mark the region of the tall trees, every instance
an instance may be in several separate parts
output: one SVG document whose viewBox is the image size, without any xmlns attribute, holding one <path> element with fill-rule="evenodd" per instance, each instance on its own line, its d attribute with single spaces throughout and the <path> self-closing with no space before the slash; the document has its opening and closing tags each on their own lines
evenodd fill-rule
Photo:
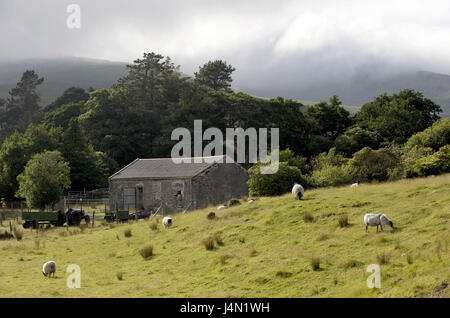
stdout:
<svg viewBox="0 0 450 318">
<path fill-rule="evenodd" d="M 17 84 L 9 93 L 9 97 L 0 113 L 0 122 L 1 128 L 0 135 L 1 141 L 16 129 L 23 133 L 29 124 L 36 123 L 40 120 L 41 114 L 39 103 L 40 98 L 37 90 L 38 86 L 42 84 L 44 80 L 37 75 L 34 70 L 28 70 L 23 73 L 20 81 Z"/>
<path fill-rule="evenodd" d="M 69 163 L 70 171 L 71 189 L 74 190 L 80 191 L 84 189 L 93 189 L 107 186 L 107 179 L 110 173 L 104 158 L 101 153 L 96 152 L 91 144 L 89 144 L 87 139 L 80 127 L 77 119 L 72 119 L 68 127 L 64 133 L 61 148 L 61 152 L 66 161 Z"/>
<path fill-rule="evenodd" d="M 403 143 L 414 133 L 421 131 L 430 126 L 439 119 L 438 113 L 442 111 L 439 105 L 424 97 L 422 93 L 414 91 L 409 89 L 405 89 L 396 94 L 389 96 L 385 94 L 380 95 L 373 101 L 362 106 L 355 119 L 358 126 L 378 132 L 385 141 L 392 142 Z"/>
<path fill-rule="evenodd" d="M 305 110 L 305 115 L 311 125 L 311 142 L 309 146 L 309 150 L 311 154 L 317 154 L 326 151 L 331 148 L 337 136 L 341 134 L 350 126 L 352 121 L 350 115 L 350 113 L 341 106 L 341 102 L 335 94 L 329 99 L 329 103 L 325 102 L 321 102 L 311 106 L 308 106 Z"/>
<path fill-rule="evenodd" d="M 220 60 L 216 60 L 214 61 L 210 61 L 199 68 L 199 72 L 194 73 L 196 81 L 200 84 L 208 86 L 215 90 L 221 90 L 226 92 L 230 92 L 230 90 L 232 79 L 231 75 L 236 69 L 224 61 Z"/>
</svg>

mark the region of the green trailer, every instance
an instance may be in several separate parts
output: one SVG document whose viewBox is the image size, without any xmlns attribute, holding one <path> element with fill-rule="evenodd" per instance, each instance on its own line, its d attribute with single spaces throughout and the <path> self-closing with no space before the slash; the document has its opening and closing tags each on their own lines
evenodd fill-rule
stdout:
<svg viewBox="0 0 450 318">
<path fill-rule="evenodd" d="M 22 212 L 22 220 L 24 221 L 23 226 L 25 229 L 30 227 L 35 228 L 40 224 L 50 224 L 56 226 L 60 226 L 64 224 L 65 220 L 65 215 L 61 216 L 56 212 Z"/>
<path fill-rule="evenodd" d="M 107 222 L 122 221 L 120 222 L 128 221 L 130 216 L 129 215 L 129 211 L 108 211 L 110 212 L 105 212 L 105 216 L 104 218 Z"/>
</svg>

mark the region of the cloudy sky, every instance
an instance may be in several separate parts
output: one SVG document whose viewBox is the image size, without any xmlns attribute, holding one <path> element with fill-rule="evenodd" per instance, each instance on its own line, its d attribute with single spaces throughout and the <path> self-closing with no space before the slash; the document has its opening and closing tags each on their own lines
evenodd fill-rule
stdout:
<svg viewBox="0 0 450 318">
<path fill-rule="evenodd" d="M 427 70 L 442 73 L 450 73 L 450 0 L 393 0 L 361 1 L 317 0 L 313 1 L 293 0 L 228 0 L 224 1 L 204 0 L 166 0 L 162 1 L 120 0 L 0 0 L 0 25 L 1 39 L 0 60 L 36 57 L 75 56 L 105 59 L 117 61 L 131 61 L 146 52 L 152 51 L 170 56 L 176 64 L 181 64 L 183 72 L 192 73 L 201 64 L 211 59 L 225 59 L 239 70 L 235 73 L 241 80 L 250 79 L 257 82 L 260 74 L 282 75 L 292 79 L 303 73 L 303 78 L 313 79 L 326 72 L 328 76 L 339 76 L 341 72 L 351 73 L 369 67 L 382 73 L 404 69 Z M 66 7 L 70 4 L 77 4 L 81 9 L 81 29 L 69 29 L 66 24 L 69 14 Z"/>
</svg>

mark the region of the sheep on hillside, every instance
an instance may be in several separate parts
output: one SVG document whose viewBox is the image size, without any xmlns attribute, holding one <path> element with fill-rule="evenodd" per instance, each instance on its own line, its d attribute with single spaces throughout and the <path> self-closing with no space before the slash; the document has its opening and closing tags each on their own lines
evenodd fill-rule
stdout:
<svg viewBox="0 0 450 318">
<path fill-rule="evenodd" d="M 377 226 L 377 233 L 379 225 L 381 227 L 381 231 L 383 231 L 383 226 L 389 225 L 391 228 L 395 228 L 393 226 L 393 222 L 387 218 L 388 217 L 384 214 L 365 214 L 364 218 L 364 222 L 366 226 L 366 233 L 368 230 L 368 226 Z"/>
<path fill-rule="evenodd" d="M 168 217 L 164 217 L 162 221 L 163 224 L 165 228 L 167 228 L 171 226 L 173 222 L 172 223 L 172 218 Z"/>
<path fill-rule="evenodd" d="M 349 186 L 352 188 L 354 188 L 359 186 L 360 185 L 360 181 L 356 182 L 358 183 L 354 183 Z"/>
<path fill-rule="evenodd" d="M 220 210 L 225 209 L 228 207 L 226 205 L 222 205 L 218 207 L 217 210 Z"/>
<path fill-rule="evenodd" d="M 254 199 L 250 199 L 248 202 L 248 204 L 254 204 L 255 202 L 255 200 Z"/>
<path fill-rule="evenodd" d="M 304 188 L 299 184 L 295 183 L 292 189 L 292 193 L 298 200 L 302 200 L 301 199 L 304 193 Z"/>
<path fill-rule="evenodd" d="M 43 275 L 46 276 L 51 277 L 52 272 L 53 273 L 53 277 L 55 277 L 56 267 L 56 263 L 53 261 L 49 261 L 45 263 L 44 262 L 42 269 Z"/>
</svg>

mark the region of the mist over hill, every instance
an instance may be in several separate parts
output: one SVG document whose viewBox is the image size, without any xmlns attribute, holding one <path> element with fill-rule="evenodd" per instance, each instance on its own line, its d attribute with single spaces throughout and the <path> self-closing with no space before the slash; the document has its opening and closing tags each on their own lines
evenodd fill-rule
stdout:
<svg viewBox="0 0 450 318">
<path fill-rule="evenodd" d="M 234 84 L 238 89 L 255 96 L 268 97 L 282 96 L 312 103 L 327 99 L 334 94 L 338 95 L 344 105 L 360 106 L 372 100 L 378 95 L 385 92 L 391 94 L 406 88 L 416 89 L 441 106 L 443 110 L 442 117 L 450 117 L 450 76 L 426 71 L 404 71 L 383 76 L 373 76 L 371 69 L 363 69 L 358 72 L 341 78 L 331 77 L 315 78 L 309 82 L 304 80 L 290 80 L 288 85 L 285 81 L 271 80 L 266 77 L 263 81 L 251 82 L 249 74 L 242 76 Z M 77 86 L 87 89 L 91 87 L 95 89 L 111 87 L 118 79 L 126 74 L 126 62 L 118 62 L 96 59 L 69 57 L 59 58 L 35 59 L 8 61 L 0 61 L 0 97 L 6 98 L 9 90 L 15 86 L 25 69 L 33 69 L 45 79 L 39 90 L 41 94 L 41 104 L 45 105 L 53 101 L 66 89 L 73 86 Z M 352 106 L 353 111 L 358 108 Z"/>
</svg>

